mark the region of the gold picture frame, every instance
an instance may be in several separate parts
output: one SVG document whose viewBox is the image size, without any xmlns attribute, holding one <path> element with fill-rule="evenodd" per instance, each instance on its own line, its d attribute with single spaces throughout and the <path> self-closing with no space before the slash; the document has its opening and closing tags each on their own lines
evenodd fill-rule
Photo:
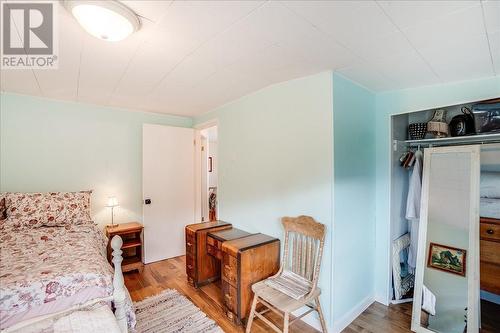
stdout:
<svg viewBox="0 0 500 333">
<path fill-rule="evenodd" d="M 463 249 L 453 247 L 446 245 L 431 242 L 429 246 L 429 250 L 427 263 L 427 267 L 462 276 L 466 276 L 466 257 L 467 251 Z"/>
</svg>

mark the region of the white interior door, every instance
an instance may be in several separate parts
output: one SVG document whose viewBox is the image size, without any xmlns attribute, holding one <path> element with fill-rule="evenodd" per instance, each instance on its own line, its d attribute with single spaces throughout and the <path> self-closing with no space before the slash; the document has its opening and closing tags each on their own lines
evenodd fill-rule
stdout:
<svg viewBox="0 0 500 333">
<path fill-rule="evenodd" d="M 143 124 L 143 184 L 144 206 L 143 212 L 144 234 L 144 258 L 145 264 L 185 254 L 184 237 L 184 229 L 185 225 L 194 223 L 195 219 L 194 164 L 194 130 L 189 128 L 183 128 L 149 124 Z"/>
</svg>

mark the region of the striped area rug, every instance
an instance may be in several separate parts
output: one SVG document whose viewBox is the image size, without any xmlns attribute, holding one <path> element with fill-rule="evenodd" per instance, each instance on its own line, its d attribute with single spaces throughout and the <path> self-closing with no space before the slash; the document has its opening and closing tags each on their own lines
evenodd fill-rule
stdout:
<svg viewBox="0 0 500 333">
<path fill-rule="evenodd" d="M 168 289 L 159 294 L 148 298 L 142 301 L 134 303 L 137 318 L 136 333 L 186 332 L 223 333 L 222 329 L 211 319 L 184 296 L 177 291 L 172 289 Z"/>
</svg>

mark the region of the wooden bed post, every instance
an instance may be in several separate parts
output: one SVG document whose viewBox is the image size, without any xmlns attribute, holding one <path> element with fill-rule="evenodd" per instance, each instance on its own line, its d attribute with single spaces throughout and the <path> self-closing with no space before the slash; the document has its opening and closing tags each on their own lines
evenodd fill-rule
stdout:
<svg viewBox="0 0 500 333">
<path fill-rule="evenodd" d="M 118 322 L 121 331 L 127 333 L 127 321 L 125 307 L 125 298 L 126 298 L 123 274 L 121 268 L 121 264 L 123 260 L 122 255 L 122 251 L 121 249 L 123 242 L 120 236 L 116 235 L 111 239 L 111 246 L 113 250 L 112 254 L 113 258 L 112 261 L 114 265 L 114 269 L 113 288 L 114 286 L 113 296 L 115 311 L 115 316 Z"/>
</svg>

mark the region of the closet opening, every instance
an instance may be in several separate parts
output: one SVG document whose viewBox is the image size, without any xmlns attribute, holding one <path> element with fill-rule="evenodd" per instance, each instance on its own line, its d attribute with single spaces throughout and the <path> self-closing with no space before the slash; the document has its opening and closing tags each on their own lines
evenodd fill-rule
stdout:
<svg viewBox="0 0 500 333">
<path fill-rule="evenodd" d="M 197 150 L 200 156 L 200 181 L 201 218 L 201 222 L 217 221 L 218 217 L 218 200 L 217 196 L 218 180 L 218 135 L 217 126 L 215 125 L 204 128 L 200 130 L 200 139 L 199 150 Z"/>
<path fill-rule="evenodd" d="M 412 330 L 418 332 L 473 332 L 476 326 L 482 332 L 500 332 L 500 322 L 494 314 L 500 313 L 500 216 L 500 99 L 496 99 L 393 115 L 390 120 L 391 131 L 390 210 L 389 265 L 388 270 L 390 287 L 389 303 L 413 303 Z M 474 117 L 472 110 L 494 110 L 487 115 L 495 121 L 485 131 L 469 120 Z M 459 231 L 461 227 L 466 232 L 460 241 Z M 425 192 L 427 196 L 425 203 L 426 209 L 421 209 Z M 457 232 L 436 233 L 448 228 Z M 433 181 L 424 185 L 425 176 Z M 469 163 L 467 151 L 477 151 L 471 154 Z M 413 297 L 416 289 L 421 293 L 418 297 Z M 440 155 L 433 160 L 428 157 Z M 423 223 L 425 232 L 421 231 Z M 425 214 L 425 219 L 419 214 Z"/>
</svg>

